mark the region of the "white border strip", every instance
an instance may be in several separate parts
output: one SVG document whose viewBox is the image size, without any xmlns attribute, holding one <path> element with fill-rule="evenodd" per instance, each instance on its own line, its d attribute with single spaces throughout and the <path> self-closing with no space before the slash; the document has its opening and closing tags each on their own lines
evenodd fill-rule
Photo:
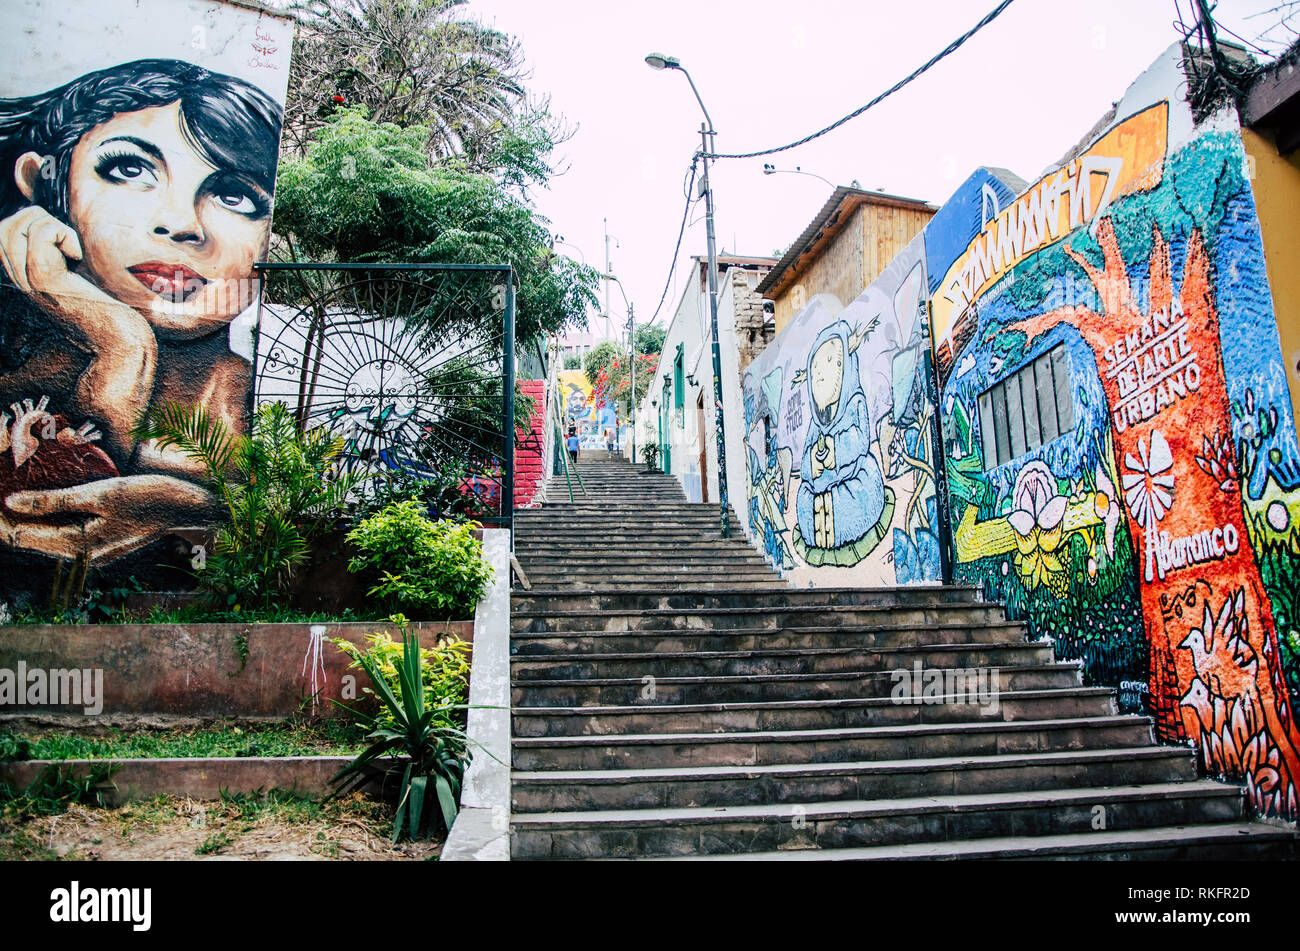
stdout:
<svg viewBox="0 0 1300 951">
<path fill-rule="evenodd" d="M 483 529 L 484 556 L 494 570 L 494 579 L 476 610 L 467 727 L 473 758 L 464 778 L 460 811 L 441 853 L 440 861 L 508 861 L 510 857 L 510 748 L 511 732 L 510 693 L 510 533 L 506 529 Z"/>
</svg>

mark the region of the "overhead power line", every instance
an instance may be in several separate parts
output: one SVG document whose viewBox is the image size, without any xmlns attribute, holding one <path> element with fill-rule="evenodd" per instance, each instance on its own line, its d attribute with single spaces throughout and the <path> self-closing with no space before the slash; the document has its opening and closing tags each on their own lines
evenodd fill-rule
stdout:
<svg viewBox="0 0 1300 951">
<path fill-rule="evenodd" d="M 824 128 L 792 143 L 773 148 L 745 153 L 707 153 L 709 159 L 746 159 L 778 153 L 798 147 L 829 133 L 864 113 L 909 84 L 959 48 L 967 41 L 996 18 L 1014 1 L 1004 0 L 969 30 L 953 41 L 939 53 L 899 82 L 858 109 Z"/>
<path fill-rule="evenodd" d="M 657 319 L 671 287 L 674 273 L 688 221 L 691 207 L 694 202 L 693 189 L 697 171 L 697 160 L 693 160 L 689 172 L 689 178 L 685 188 L 686 202 L 678 235 L 667 279 L 659 302 L 649 323 L 653 324 Z"/>
</svg>

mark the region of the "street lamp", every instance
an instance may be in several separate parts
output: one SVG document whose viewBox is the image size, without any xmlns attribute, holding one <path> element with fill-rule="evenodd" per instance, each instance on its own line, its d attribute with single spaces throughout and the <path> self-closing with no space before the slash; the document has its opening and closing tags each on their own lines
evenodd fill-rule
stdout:
<svg viewBox="0 0 1300 951">
<path fill-rule="evenodd" d="M 713 141 L 715 132 L 711 118 L 689 73 L 676 58 L 660 53 L 651 53 L 644 58 L 647 65 L 656 70 L 672 69 L 682 72 L 686 77 L 706 120 L 701 126 L 702 149 L 699 155 L 703 165 L 702 189 L 706 202 L 706 225 L 708 268 L 708 284 L 711 324 L 716 449 L 720 508 L 720 526 L 722 537 L 726 538 L 730 536 L 725 453 L 725 437 L 718 318 L 717 262 L 714 214 L 714 202 L 709 172 L 709 156 L 714 152 Z"/>
<path fill-rule="evenodd" d="M 778 169 L 773 165 L 769 163 L 765 163 L 763 167 L 763 175 L 768 176 L 780 173 L 789 174 L 799 174 L 816 178 L 835 188 L 834 183 L 822 176 L 816 174 L 804 171 L 798 166 L 791 170 Z"/>
</svg>

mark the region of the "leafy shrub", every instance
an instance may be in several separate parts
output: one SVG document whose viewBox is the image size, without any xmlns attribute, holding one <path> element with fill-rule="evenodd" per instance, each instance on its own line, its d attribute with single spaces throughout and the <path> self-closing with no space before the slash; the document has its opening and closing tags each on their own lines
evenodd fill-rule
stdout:
<svg viewBox="0 0 1300 951">
<path fill-rule="evenodd" d="M 422 679 L 426 712 L 431 712 L 435 721 L 449 725 L 464 725 L 463 709 L 468 697 L 471 645 L 453 636 L 440 639 L 435 647 L 420 649 Z M 364 650 L 346 639 L 333 639 L 335 646 L 352 660 L 349 668 L 372 670 L 383 676 L 392 691 L 400 689 L 398 667 L 403 657 L 404 643 L 396 642 L 386 633 L 379 632 L 366 637 L 367 646 Z M 391 727 L 396 726 L 389 711 L 381 711 L 380 717 Z M 367 686 L 363 691 L 375 698 L 375 692 Z"/>
<path fill-rule="evenodd" d="M 272 402 L 256 413 L 249 436 L 236 435 L 201 405 L 190 408 L 170 403 L 150 418 L 142 419 L 133 434 L 138 441 L 155 440 L 160 448 L 174 447 L 204 465 L 206 485 L 226 511 L 227 520 L 218 528 L 213 551 L 197 564 L 199 585 L 218 609 L 239 610 L 242 605 L 268 608 L 285 593 L 296 572 L 308 562 L 310 542 L 337 522 L 361 476 L 338 473 L 336 463 L 345 442 L 324 427 L 302 432 L 285 404 Z"/>
<path fill-rule="evenodd" d="M 333 782 L 342 784 L 337 793 L 345 794 L 365 783 L 377 770 L 390 777 L 402 771 L 392 840 L 395 844 L 405 832 L 415 841 L 427 832 L 424 807 L 427 793 L 431 791 L 445 826 L 449 831 L 455 819 L 464 771 L 470 757 L 464 732 L 443 722 L 430 713 L 424 685 L 423 654 L 417 637 L 404 634 L 400 659 L 396 658 L 392 675 L 396 690 L 388 677 L 367 654 L 358 654 L 355 659 L 371 678 L 383 708 L 381 714 L 371 715 L 354 711 L 368 731 L 369 747 L 335 776 Z M 405 758 L 392 761 L 394 755 Z"/>
<path fill-rule="evenodd" d="M 380 579 L 368 592 L 395 610 L 415 615 L 470 618 L 494 572 L 483 558 L 482 545 L 473 535 L 474 525 L 445 520 L 436 522 L 427 519 L 419 502 L 408 500 L 391 504 L 360 523 L 347 537 L 359 552 L 349 564 L 349 570 Z"/>
</svg>

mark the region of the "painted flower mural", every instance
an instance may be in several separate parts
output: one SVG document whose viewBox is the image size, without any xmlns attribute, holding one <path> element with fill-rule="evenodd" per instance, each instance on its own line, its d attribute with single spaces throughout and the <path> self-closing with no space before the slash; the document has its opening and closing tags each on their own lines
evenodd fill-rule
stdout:
<svg viewBox="0 0 1300 951">
<path fill-rule="evenodd" d="M 1160 430 L 1153 430 L 1149 450 L 1146 439 L 1138 439 L 1136 459 L 1132 453 L 1125 454 L 1124 463 L 1128 471 L 1122 479 L 1126 503 L 1134 519 L 1148 531 L 1152 531 L 1172 505 L 1174 485 L 1173 460 L 1168 443 Z"/>
<path fill-rule="evenodd" d="M 1067 506 L 1067 499 L 1058 492 L 1056 480 L 1044 463 L 1036 461 L 1024 466 L 1018 474 L 1013 492 L 1013 510 L 1007 518 L 1016 535 L 1016 567 L 1028 587 L 1058 583 L 1065 568 L 1059 555 L 1062 539 L 1062 526 Z"/>
</svg>

